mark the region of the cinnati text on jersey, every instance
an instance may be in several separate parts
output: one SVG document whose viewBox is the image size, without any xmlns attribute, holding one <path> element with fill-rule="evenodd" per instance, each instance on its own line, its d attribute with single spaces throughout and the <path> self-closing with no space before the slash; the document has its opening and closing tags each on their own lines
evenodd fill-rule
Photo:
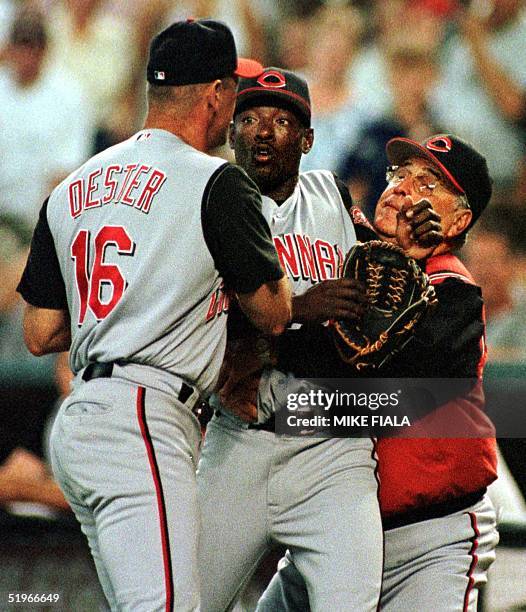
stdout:
<svg viewBox="0 0 526 612">
<path fill-rule="evenodd" d="M 104 167 L 98 167 L 86 177 L 80 177 L 72 180 L 68 186 L 68 197 L 70 213 L 73 218 L 77 218 L 85 211 L 110 204 L 123 204 L 146 214 L 150 211 L 153 200 L 160 190 L 166 180 L 166 173 L 160 169 L 139 163 L 132 163 L 125 166 L 114 164 Z"/>
</svg>

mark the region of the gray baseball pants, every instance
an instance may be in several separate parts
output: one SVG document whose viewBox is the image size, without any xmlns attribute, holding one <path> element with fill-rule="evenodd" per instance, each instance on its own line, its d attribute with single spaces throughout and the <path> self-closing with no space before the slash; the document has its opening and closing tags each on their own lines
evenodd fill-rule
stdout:
<svg viewBox="0 0 526 612">
<path fill-rule="evenodd" d="M 197 568 L 198 517 L 195 474 L 200 438 L 199 425 L 189 406 L 175 399 L 177 393 L 129 381 L 129 371 L 134 379 L 139 370 L 144 380 L 156 384 L 145 369 L 138 366 L 126 366 L 117 370 L 111 378 L 99 378 L 85 383 L 77 376 L 73 393 L 63 403 L 53 429 L 51 443 L 53 471 L 87 537 L 101 584 L 112 610 L 140 612 L 167 611 L 193 611 L 199 609 L 199 582 Z"/>
<path fill-rule="evenodd" d="M 407 612 L 421 610 L 432 610 L 438 612 L 476 612 L 479 589 L 487 582 L 487 570 L 495 558 L 495 548 L 498 542 L 495 513 L 489 497 L 485 496 L 482 500 L 470 507 L 443 517 L 422 521 L 385 531 L 385 562 L 380 609 L 384 612 Z M 257 612 L 307 612 L 313 608 L 309 604 L 309 593 L 291 555 L 287 554 L 279 563 L 278 570 L 258 603 Z M 348 610 L 359 610 L 352 600 L 348 600 Z"/>
<path fill-rule="evenodd" d="M 312 609 L 321 612 L 341 612 L 349 610 L 348 601 L 356 601 L 356 610 L 375 611 L 379 597 L 383 557 L 381 525 L 377 497 L 376 462 L 373 457 L 373 445 L 370 439 L 328 439 L 279 436 L 271 432 L 251 429 L 230 413 L 215 414 L 208 427 L 198 469 L 198 497 L 201 516 L 201 534 L 199 550 L 199 565 L 207 573 L 202 585 L 201 600 L 202 612 L 220 612 L 232 608 L 241 590 L 269 549 L 277 545 L 287 546 L 307 585 Z"/>
</svg>

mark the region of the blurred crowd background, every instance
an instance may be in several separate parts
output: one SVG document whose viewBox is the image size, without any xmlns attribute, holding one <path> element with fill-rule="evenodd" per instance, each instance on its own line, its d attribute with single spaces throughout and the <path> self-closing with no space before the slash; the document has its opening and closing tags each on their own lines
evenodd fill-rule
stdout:
<svg viewBox="0 0 526 612">
<path fill-rule="evenodd" d="M 526 0 L 361 0 L 349 1 L 295 0 L 0 0 L 0 391 L 0 507 L 5 521 L 21 509 L 16 505 L 38 502 L 68 523 L 68 509 L 50 475 L 46 460 L 46 427 L 61 395 L 67 393 L 69 376 L 66 356 L 33 359 L 22 344 L 22 305 L 15 291 L 41 204 L 52 188 L 89 156 L 128 137 L 140 129 L 145 112 L 145 68 L 150 38 L 173 20 L 188 17 L 214 17 L 227 22 L 234 32 L 240 54 L 301 73 L 309 82 L 313 104 L 314 148 L 303 160 L 303 169 L 325 168 L 335 171 L 348 185 L 355 201 L 371 219 L 377 198 L 385 186 L 385 142 L 398 134 L 419 140 L 432 133 L 453 132 L 474 144 L 487 158 L 494 181 L 493 200 L 464 247 L 464 257 L 485 295 L 489 354 L 489 372 L 524 382 L 526 370 Z M 525 441 L 509 440 L 500 443 L 521 500 L 526 491 Z M 225 147 L 217 153 L 231 160 L 231 152 Z M 0 591 L 10 579 L 0 573 Z"/>
</svg>

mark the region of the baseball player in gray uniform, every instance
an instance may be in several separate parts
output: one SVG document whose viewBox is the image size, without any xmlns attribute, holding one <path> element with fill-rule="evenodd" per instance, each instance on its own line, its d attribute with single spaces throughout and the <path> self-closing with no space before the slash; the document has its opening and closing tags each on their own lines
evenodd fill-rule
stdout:
<svg viewBox="0 0 526 612">
<path fill-rule="evenodd" d="M 272 413 L 294 381 L 276 368 L 256 366 L 241 383 L 247 386 L 234 401 L 223 385 L 214 401 L 217 411 L 208 426 L 198 470 L 198 487 L 202 524 L 199 560 L 208 577 L 202 585 L 202 610 L 217 612 L 231 608 L 241 588 L 271 547 L 286 544 L 308 585 L 311 604 L 314 610 L 344 611 L 352 600 L 356 610 L 375 610 L 378 602 L 382 568 L 382 539 L 372 441 L 368 438 L 328 439 L 275 436 Z M 268 67 L 259 77 L 240 81 L 231 137 L 237 160 L 257 183 L 263 194 L 263 211 L 271 227 L 276 249 L 293 287 L 293 332 L 301 333 L 301 323 L 318 319 L 319 302 L 334 301 L 333 315 L 355 317 L 361 310 L 362 290 L 354 281 L 338 280 L 343 256 L 356 241 L 373 235 L 359 211 L 352 209 L 348 190 L 329 172 L 319 170 L 298 175 L 300 157 L 313 146 L 308 88 L 304 80 L 287 71 Z M 255 346 L 266 354 L 265 341 L 249 334 L 244 345 L 242 328 L 229 327 L 229 355 L 222 370 L 228 376 L 249 366 Z M 234 403 L 239 414 L 244 404 L 259 406 L 259 423 L 248 424 L 232 412 Z"/>
<path fill-rule="evenodd" d="M 238 60 L 232 34 L 224 24 L 210 20 L 176 22 L 152 39 L 147 70 L 149 110 L 144 129 L 126 141 L 95 156 L 61 183 L 43 205 L 19 290 L 26 301 L 25 330 L 27 345 L 35 355 L 68 349 L 75 378 L 72 393 L 62 406 L 51 437 L 53 470 L 88 539 L 102 585 L 112 610 L 199 610 L 199 584 L 197 562 L 198 517 L 195 474 L 201 429 L 193 411 L 200 396 L 210 394 L 217 379 L 226 341 L 225 288 L 234 291 L 243 310 L 260 329 L 272 334 L 283 330 L 290 318 L 290 293 L 261 210 L 261 195 L 243 170 L 205 153 L 226 140 L 227 127 L 233 111 L 237 78 L 261 71 L 255 62 Z"/>
</svg>

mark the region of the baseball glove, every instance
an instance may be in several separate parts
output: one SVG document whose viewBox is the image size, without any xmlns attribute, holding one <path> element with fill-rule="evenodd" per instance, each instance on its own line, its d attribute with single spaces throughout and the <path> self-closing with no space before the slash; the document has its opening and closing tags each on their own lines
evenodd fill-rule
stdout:
<svg viewBox="0 0 526 612">
<path fill-rule="evenodd" d="M 358 322 L 343 320 L 334 322 L 333 328 L 336 347 L 342 359 L 359 370 L 367 369 L 378 370 L 406 345 L 412 337 L 415 327 L 427 308 L 436 301 L 434 289 L 430 284 L 427 276 L 412 258 L 407 257 L 399 247 L 378 240 L 356 244 L 347 254 L 343 269 L 343 277 L 358 279 L 365 285 L 367 302 L 365 314 Z"/>
</svg>

